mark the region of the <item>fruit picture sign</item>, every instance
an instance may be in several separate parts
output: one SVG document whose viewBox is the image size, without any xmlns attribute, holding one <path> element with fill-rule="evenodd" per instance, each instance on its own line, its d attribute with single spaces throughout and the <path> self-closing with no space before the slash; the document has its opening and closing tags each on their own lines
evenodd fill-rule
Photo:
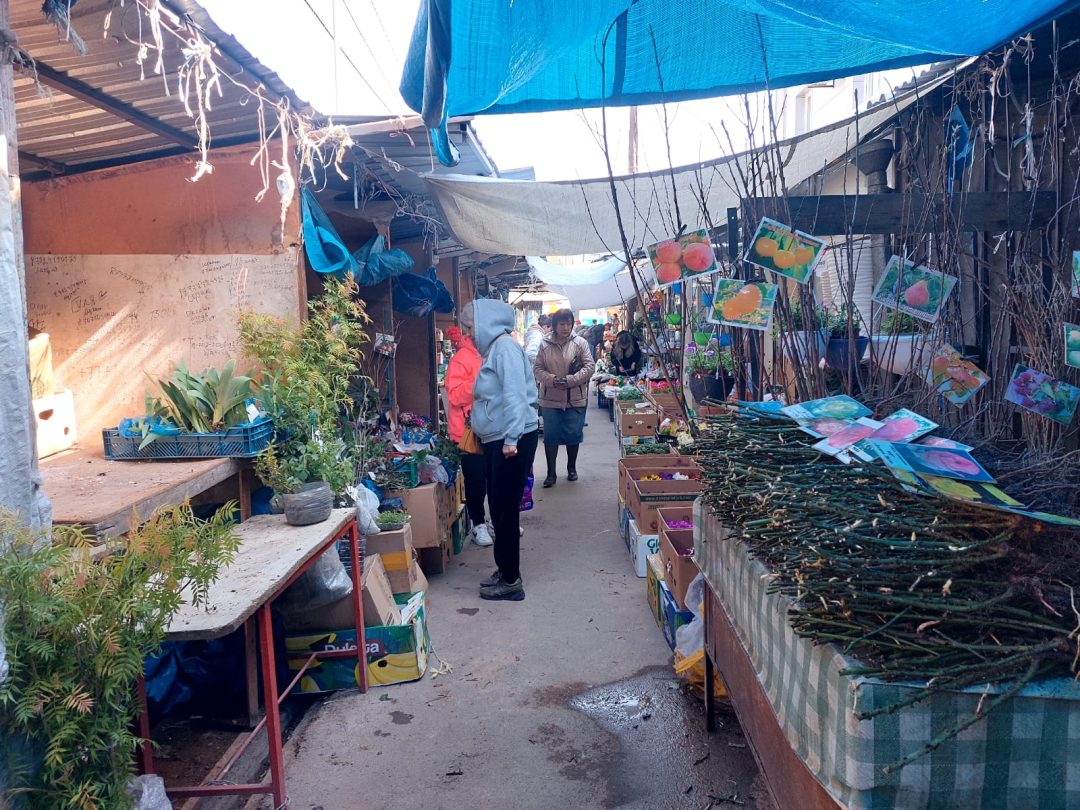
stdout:
<svg viewBox="0 0 1080 810">
<path fill-rule="evenodd" d="M 990 380 L 989 376 L 971 362 L 964 360 L 959 352 L 950 345 L 944 344 L 935 351 L 926 372 L 926 380 L 928 385 L 939 393 L 953 405 L 962 406 L 980 389 Z"/>
<path fill-rule="evenodd" d="M 1071 273 L 1070 277 L 1071 297 L 1080 298 L 1080 251 L 1073 251 L 1072 256 Z"/>
<path fill-rule="evenodd" d="M 1065 425 L 1070 425 L 1080 400 L 1080 389 L 1021 364 L 1017 364 L 1004 397 L 1008 401 L 1021 407 Z"/>
<path fill-rule="evenodd" d="M 827 246 L 825 242 L 769 218 L 763 218 L 745 254 L 746 261 L 765 270 L 790 278 L 801 284 L 808 283 Z"/>
<path fill-rule="evenodd" d="M 1070 367 L 1080 369 L 1080 325 L 1075 324 L 1065 323 L 1064 328 L 1066 360 L 1066 364 Z"/>
<path fill-rule="evenodd" d="M 957 281 L 955 277 L 921 267 L 892 255 L 872 296 L 873 301 L 931 323 L 937 320 L 945 302 Z"/>
<path fill-rule="evenodd" d="M 765 282 L 748 282 L 732 279 L 716 279 L 712 303 L 707 319 L 709 322 L 764 331 L 770 327 L 774 302 L 778 291 L 778 285 Z"/>
<path fill-rule="evenodd" d="M 700 230 L 647 246 L 647 252 L 657 280 L 658 287 L 663 288 L 687 279 L 707 275 L 719 270 L 707 230 Z"/>
<path fill-rule="evenodd" d="M 930 475 L 955 479 L 991 483 L 994 479 L 968 452 L 961 450 L 921 445 L 885 442 L 870 440 L 873 450 L 890 468 L 911 472 L 917 475 Z"/>
</svg>

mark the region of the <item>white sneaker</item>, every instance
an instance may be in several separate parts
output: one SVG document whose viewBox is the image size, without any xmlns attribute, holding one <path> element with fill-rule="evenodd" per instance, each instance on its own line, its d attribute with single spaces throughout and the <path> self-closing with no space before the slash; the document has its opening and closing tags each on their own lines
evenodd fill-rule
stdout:
<svg viewBox="0 0 1080 810">
<path fill-rule="evenodd" d="M 489 546 L 493 545 L 493 539 L 486 524 L 475 526 L 472 532 L 472 539 L 475 544 L 479 546 Z"/>
</svg>

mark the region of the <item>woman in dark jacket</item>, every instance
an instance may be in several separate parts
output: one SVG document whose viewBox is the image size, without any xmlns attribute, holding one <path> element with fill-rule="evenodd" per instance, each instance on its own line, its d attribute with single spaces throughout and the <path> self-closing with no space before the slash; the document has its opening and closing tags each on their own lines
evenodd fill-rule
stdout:
<svg viewBox="0 0 1080 810">
<path fill-rule="evenodd" d="M 637 341 L 629 331 L 622 330 L 617 335 L 609 358 L 612 366 L 612 373 L 618 376 L 635 376 L 641 372 L 644 360 L 644 355 Z"/>
</svg>

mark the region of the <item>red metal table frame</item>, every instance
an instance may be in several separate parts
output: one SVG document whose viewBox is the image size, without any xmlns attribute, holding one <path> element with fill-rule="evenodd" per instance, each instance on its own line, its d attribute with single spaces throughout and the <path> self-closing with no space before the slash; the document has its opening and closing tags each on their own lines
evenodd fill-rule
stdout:
<svg viewBox="0 0 1080 810">
<path fill-rule="evenodd" d="M 280 705 L 309 667 L 318 659 L 357 656 L 361 694 L 367 691 L 366 639 L 364 631 L 361 558 L 359 549 L 360 537 L 355 517 L 350 517 L 341 528 L 312 550 L 309 558 L 271 591 L 270 595 L 255 607 L 258 629 L 258 642 L 262 672 L 265 716 L 251 732 L 218 777 L 221 781 L 265 725 L 268 738 L 270 782 L 242 784 L 212 784 L 165 788 L 171 798 L 257 795 L 272 794 L 275 808 L 283 807 L 286 800 L 283 745 L 280 712 Z M 272 603 L 335 543 L 348 536 L 352 565 L 353 599 L 357 638 L 357 651 L 341 650 L 312 653 L 283 692 L 278 693 L 271 610 Z M 141 677 L 138 683 L 138 696 L 142 709 L 139 720 L 139 733 L 143 740 L 138 756 L 141 773 L 153 773 L 153 759 L 145 687 Z"/>
</svg>

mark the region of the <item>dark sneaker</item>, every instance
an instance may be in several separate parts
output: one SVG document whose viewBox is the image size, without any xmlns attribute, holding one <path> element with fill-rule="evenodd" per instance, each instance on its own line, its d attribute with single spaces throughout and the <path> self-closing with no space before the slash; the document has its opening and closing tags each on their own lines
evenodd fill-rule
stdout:
<svg viewBox="0 0 1080 810">
<path fill-rule="evenodd" d="M 578 480 L 578 474 L 576 469 L 569 469 L 567 476 L 567 480 L 573 482 Z"/>
<path fill-rule="evenodd" d="M 500 572 L 496 569 L 493 573 L 480 582 L 480 588 L 486 588 L 497 585 L 501 581 Z"/>
<path fill-rule="evenodd" d="M 481 588 L 480 593 L 480 598 L 488 600 L 495 600 L 518 601 L 524 600 L 525 594 L 522 581 L 520 577 L 513 583 L 508 583 L 500 577 L 499 582 L 493 585 Z"/>
<path fill-rule="evenodd" d="M 543 482 L 543 488 L 550 488 L 555 485 L 557 480 L 555 475 L 548 475 Z"/>
</svg>

